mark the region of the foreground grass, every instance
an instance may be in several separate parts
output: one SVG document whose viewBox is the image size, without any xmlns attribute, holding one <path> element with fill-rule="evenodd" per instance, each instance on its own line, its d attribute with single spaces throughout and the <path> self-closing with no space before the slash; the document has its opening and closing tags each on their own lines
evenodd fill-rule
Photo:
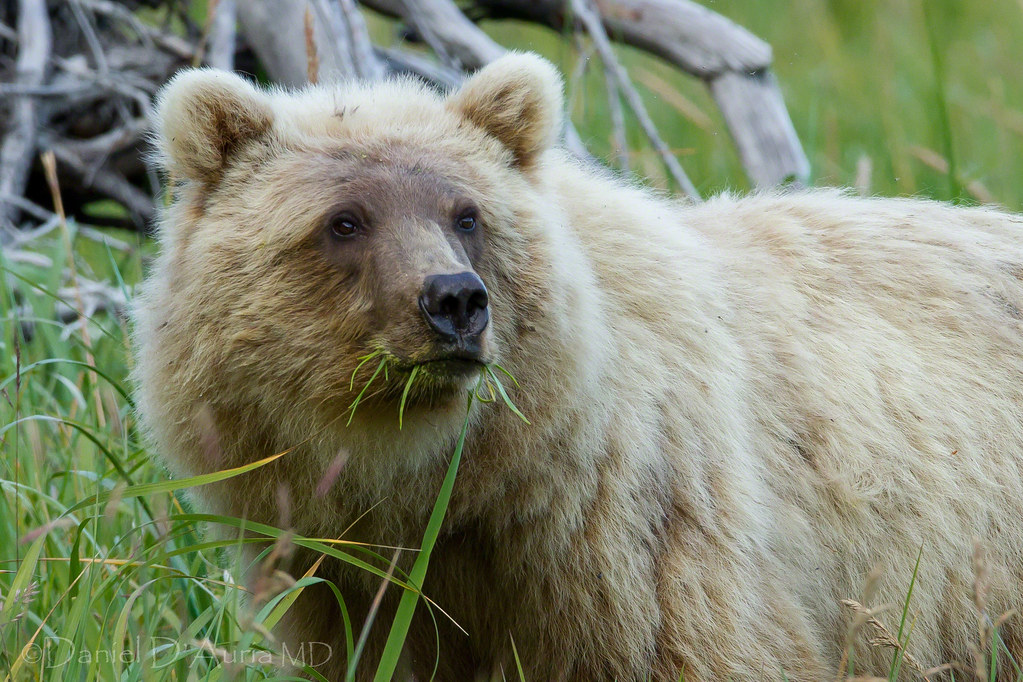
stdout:
<svg viewBox="0 0 1023 682">
<path fill-rule="evenodd" d="M 0 397 L 0 605 L 0 675 L 15 679 L 159 680 L 164 679 L 281 679 L 270 664 L 282 659 L 265 632 L 281 615 L 278 603 L 258 604 L 245 599 L 246 589 L 236 579 L 240 566 L 225 571 L 219 560 L 220 543 L 205 540 L 199 523 L 210 518 L 188 513 L 178 495 L 190 482 L 172 481 L 151 460 L 138 435 L 126 381 L 131 364 L 124 318 L 101 312 L 73 331 L 55 322 L 67 244 L 57 236 L 44 246 L 53 267 L 35 267 L 4 261 L 0 289 L 2 393 Z M 76 262 L 85 277 L 110 281 L 138 280 L 139 249 L 123 253 L 78 239 L 75 246 L 91 256 Z M 91 272 L 86 263 L 103 264 Z M 282 531 L 265 529 L 270 538 Z M 230 525 L 231 519 L 211 519 Z"/>
<path fill-rule="evenodd" d="M 276 672 L 290 655 L 313 663 L 319 651 L 286 652 L 268 634 L 303 588 L 320 580 L 311 574 L 264 595 L 253 595 L 238 579 L 248 567 L 224 564 L 220 550 L 240 541 L 206 539 L 203 525 L 214 524 L 266 538 L 271 546 L 256 559 L 259 563 L 285 543 L 305 546 L 371 571 L 408 589 L 396 618 L 396 632 L 380 663 L 384 680 L 393 669 L 419 593 L 401 576 L 385 575 L 340 543 L 328 544 L 230 518 L 189 513 L 179 494 L 188 488 L 244 473 L 277 457 L 235 470 L 170 482 L 139 440 L 126 378 L 130 369 L 126 323 L 122 316 L 99 313 L 76 329 L 56 323 L 58 304 L 76 304 L 69 292 L 61 292 L 68 243 L 58 235 L 41 249 L 53 265 L 40 267 L 3 261 L 0 282 L 0 374 L 0 447 L 0 675 L 12 679 L 160 680 L 165 679 L 295 679 Z M 75 245 L 93 257 L 76 261 L 77 269 L 89 262 L 105 264 L 99 273 L 87 269 L 81 277 L 122 282 L 139 278 L 139 250 L 122 253 L 82 241 Z M 457 470 L 461 439 L 409 582 L 420 586 Z M 354 662 L 359 625 L 346 621 L 347 657 Z"/>
<path fill-rule="evenodd" d="M 44 266 L 0 260 L 0 322 L 4 331 L 0 345 L 0 443 L 4 454 L 0 464 L 0 673 L 6 679 L 86 679 L 90 680 L 297 679 L 278 670 L 296 669 L 314 679 L 322 679 L 311 666 L 324 651 L 290 651 L 273 640 L 270 632 L 304 588 L 321 581 L 312 569 L 306 576 L 282 577 L 275 571 L 274 557 L 296 544 L 370 572 L 404 589 L 380 661 L 364 661 L 380 680 L 389 680 L 395 671 L 454 484 L 473 400 L 503 402 L 520 417 L 497 373 L 513 378 L 498 366 L 483 368 L 476 388 L 467 397 L 467 416 L 410 574 L 377 569 L 367 558 L 388 562 L 368 548 L 296 536 L 290 532 L 229 517 L 190 513 L 180 494 L 187 489 L 246 473 L 288 453 L 280 453 L 240 468 L 187 479 L 169 480 L 140 440 L 126 381 L 131 361 L 124 315 L 100 313 L 67 326 L 56 321 L 58 305 L 80 308 L 80 291 L 63 291 L 69 246 L 92 257 L 74 260 L 79 279 L 119 281 L 126 298 L 132 298 L 128 282 L 138 279 L 140 249 L 117 253 L 103 245 L 77 242 L 59 233 L 40 243 Z M 253 537 L 268 546 L 253 562 L 265 590 L 239 581 L 252 567 L 230 563 L 223 551 Z M 351 623 L 341 594 L 333 589 L 342 612 L 350 678 L 360 664 L 363 623 Z M 204 532 L 210 524 L 234 531 L 236 539 L 210 540 Z M 353 414 L 365 390 L 387 365 L 384 356 L 351 407 Z M 417 375 L 412 372 L 405 387 L 405 397 Z M 97 273 L 89 263 L 104 263 Z"/>
</svg>

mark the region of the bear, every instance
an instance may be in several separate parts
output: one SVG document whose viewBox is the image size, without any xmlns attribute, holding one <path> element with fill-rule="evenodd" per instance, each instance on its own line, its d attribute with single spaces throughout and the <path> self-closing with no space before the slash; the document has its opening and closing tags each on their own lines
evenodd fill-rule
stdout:
<svg viewBox="0 0 1023 682">
<path fill-rule="evenodd" d="M 777 190 L 689 203 L 562 151 L 557 142 L 564 117 L 561 76 L 549 62 L 530 53 L 509 53 L 445 94 L 411 79 L 315 85 L 295 92 L 262 89 L 237 75 L 214 70 L 181 71 L 160 93 L 156 109 L 156 152 L 174 193 L 158 228 L 160 251 L 134 301 L 139 421 L 173 475 L 196 475 L 286 454 L 246 474 L 195 489 L 193 503 L 202 509 L 289 528 L 306 537 L 333 538 L 386 547 L 418 548 L 463 426 L 464 452 L 422 591 L 444 613 L 419 606 L 404 645 L 403 669 L 410 679 L 469 680 L 523 674 L 526 680 L 823 680 L 841 674 L 853 615 L 842 604 L 872 582 L 876 602 L 902 605 L 912 584 L 907 652 L 924 668 L 955 660 L 970 665 L 979 627 L 1023 606 L 1023 219 L 1001 210 L 915 199 L 859 198 L 835 189 Z M 342 615 L 326 583 L 306 588 L 281 628 L 285 643 L 328 642 L 335 654 L 316 671 L 332 681 L 345 676 Z M 380 576 L 328 559 L 315 573 L 338 588 L 357 633 L 381 588 Z M 359 673 L 369 679 L 402 588 L 387 588 L 368 634 Z M 482 370 L 497 365 L 508 370 L 507 390 L 525 421 L 499 401 L 469 400 Z M 851 663 L 858 674 L 888 674 L 892 650 L 858 644 Z M 1010 617 L 1001 624 L 1002 650 L 1023 657 L 1023 632 Z M 297 547 L 288 570 L 301 576 L 319 557 Z M 352 409 L 378 358 L 388 367 Z M 395 570 L 408 572 L 416 552 L 398 552 Z"/>
</svg>

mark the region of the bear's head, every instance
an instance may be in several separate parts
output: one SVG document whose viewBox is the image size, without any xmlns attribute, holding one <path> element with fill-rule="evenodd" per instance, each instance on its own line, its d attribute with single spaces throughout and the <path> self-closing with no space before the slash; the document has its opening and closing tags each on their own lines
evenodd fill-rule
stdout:
<svg viewBox="0 0 1023 682">
<path fill-rule="evenodd" d="M 383 413 L 396 424 L 398 400 L 406 405 L 405 420 L 437 425 L 445 412 L 464 415 L 465 395 L 486 363 L 504 363 L 524 332 L 536 330 L 560 293 L 558 280 L 572 278 L 551 264 L 553 225 L 563 220 L 555 203 L 544 199 L 543 160 L 560 130 L 562 82 L 553 66 L 537 56 L 513 53 L 489 65 L 445 97 L 411 80 L 315 87 L 296 93 L 262 90 L 237 75 L 213 70 L 190 70 L 177 75 L 162 92 L 157 109 L 157 148 L 176 195 L 161 224 L 162 255 L 142 295 L 140 321 L 141 385 L 150 410 L 188 418 L 168 403 L 171 393 L 211 407 L 220 422 L 234 418 L 270 424 L 296 435 L 333 424 L 345 425 L 351 403 L 383 358 L 388 363 L 364 396 L 355 421 Z M 415 366 L 418 376 L 405 395 L 407 378 Z M 366 355 L 375 358 L 357 370 Z"/>
</svg>

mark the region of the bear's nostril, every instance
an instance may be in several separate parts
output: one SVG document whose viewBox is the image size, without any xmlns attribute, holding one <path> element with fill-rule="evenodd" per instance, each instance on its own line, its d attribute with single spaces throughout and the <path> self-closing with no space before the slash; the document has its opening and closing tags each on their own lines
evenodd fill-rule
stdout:
<svg viewBox="0 0 1023 682">
<path fill-rule="evenodd" d="M 482 288 L 482 290 L 475 292 L 469 299 L 467 303 L 467 311 L 470 316 L 476 311 L 487 308 L 488 304 L 488 296 L 486 290 Z"/>
<path fill-rule="evenodd" d="M 434 275 L 426 278 L 419 300 L 421 310 L 427 321 L 434 330 L 447 340 L 454 341 L 472 341 L 481 334 L 489 322 L 488 303 L 488 294 L 482 281 L 473 271 L 449 275 Z"/>
<path fill-rule="evenodd" d="M 452 319 L 456 319 L 460 314 L 460 302 L 455 296 L 449 296 L 441 300 L 439 314 Z"/>
</svg>

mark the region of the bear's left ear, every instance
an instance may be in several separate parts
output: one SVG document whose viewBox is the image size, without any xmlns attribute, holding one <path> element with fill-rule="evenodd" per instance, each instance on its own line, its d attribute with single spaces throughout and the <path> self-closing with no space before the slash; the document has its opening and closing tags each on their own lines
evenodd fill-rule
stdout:
<svg viewBox="0 0 1023 682">
<path fill-rule="evenodd" d="M 545 59 L 531 53 L 511 53 L 490 63 L 475 74 L 447 100 L 449 107 L 497 139 L 513 153 L 516 163 L 521 167 L 529 167 L 536 157 L 551 146 L 560 131 L 562 116 L 562 80 L 554 66 Z"/>
</svg>

